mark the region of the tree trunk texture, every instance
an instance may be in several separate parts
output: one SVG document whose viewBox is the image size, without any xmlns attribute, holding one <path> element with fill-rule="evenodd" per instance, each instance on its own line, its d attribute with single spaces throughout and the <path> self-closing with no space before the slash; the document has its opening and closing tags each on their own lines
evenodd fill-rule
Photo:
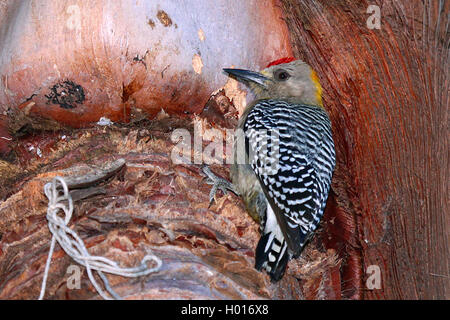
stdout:
<svg viewBox="0 0 450 320">
<path fill-rule="evenodd" d="M 123 267 L 137 266 L 145 254 L 151 253 L 163 260 L 161 270 L 135 279 L 106 274 L 112 287 L 121 296 L 128 299 L 449 299 L 448 140 L 449 1 L 250 0 L 246 1 L 93 1 L 88 8 L 83 1 L 0 1 L 0 241 L 0 299 L 33 299 L 38 298 L 51 239 L 46 217 L 48 201 L 43 192 L 44 185 L 57 175 L 67 179 L 95 174 L 100 178 L 70 190 L 76 207 L 69 225 L 83 240 L 91 255 L 107 256 Z M 173 137 L 174 129 L 185 128 L 190 135 L 190 142 L 206 151 L 220 134 L 228 139 L 246 102 L 246 91 L 220 72 L 223 67 L 262 69 L 272 60 L 292 55 L 305 61 L 316 70 L 324 90 L 324 103 L 332 121 L 337 157 L 337 164 L 323 222 L 300 258 L 290 262 L 284 279 L 272 284 L 267 275 L 254 269 L 254 252 L 259 236 L 258 225 L 247 215 L 239 197 L 219 192 L 214 203 L 209 206 L 209 186 L 201 173 L 201 162 L 179 164 L 172 161 L 180 142 Z M 80 266 L 56 244 L 47 284 L 45 299 L 100 299 L 82 266 L 80 289 L 71 288 L 69 266 Z M 230 143 L 220 143 L 224 154 L 203 154 L 214 172 L 227 179 L 230 166 L 221 164 L 222 157 L 231 153 Z M 126 164 L 105 175 L 105 168 L 116 159 L 124 159 Z M 369 28 L 375 20 L 369 5 L 379 7 L 379 28 Z M 191 161 L 198 158 L 198 148 L 187 151 Z M 96 124 L 102 116 L 113 122 L 107 125 Z"/>
<path fill-rule="evenodd" d="M 281 6 L 288 26 L 295 55 L 309 62 L 317 71 L 324 89 L 324 100 L 332 120 L 337 154 L 337 168 L 334 176 L 327 221 L 336 215 L 338 225 L 331 228 L 343 240 L 339 244 L 339 252 L 344 246 L 349 264 L 342 270 L 356 268 L 350 271 L 348 292 L 367 299 L 421 299 L 448 298 L 449 279 L 448 250 L 449 223 L 448 218 L 448 134 L 447 127 L 449 64 L 449 1 L 297 1 L 281 0 Z M 368 275 L 364 273 L 370 265 L 380 266 L 382 276 L 382 290 L 367 290 L 365 283 Z M 368 29 L 366 9 L 372 4 L 379 5 L 381 16 L 380 29 Z"/>
</svg>

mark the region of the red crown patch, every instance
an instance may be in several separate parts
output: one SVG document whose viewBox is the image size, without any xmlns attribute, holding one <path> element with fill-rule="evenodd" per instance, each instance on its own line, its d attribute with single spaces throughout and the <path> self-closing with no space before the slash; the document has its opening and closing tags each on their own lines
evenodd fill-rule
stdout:
<svg viewBox="0 0 450 320">
<path fill-rule="evenodd" d="M 281 64 L 286 63 L 292 62 L 292 61 L 296 60 L 295 58 L 291 57 L 287 57 L 283 58 L 273 61 L 266 66 L 266 68 L 268 68 L 272 66 Z"/>
</svg>

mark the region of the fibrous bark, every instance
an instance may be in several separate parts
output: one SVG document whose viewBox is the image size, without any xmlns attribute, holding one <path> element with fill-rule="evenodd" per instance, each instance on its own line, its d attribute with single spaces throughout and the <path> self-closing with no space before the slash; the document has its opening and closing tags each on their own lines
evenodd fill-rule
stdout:
<svg viewBox="0 0 450 320">
<path fill-rule="evenodd" d="M 330 112 L 336 144 L 337 164 L 326 219 L 335 219 L 328 230 L 340 240 L 330 244 L 348 257 L 342 271 L 349 282 L 343 285 L 343 296 L 371 299 L 423 299 L 448 298 L 449 281 L 448 266 L 448 233 L 449 229 L 447 196 L 448 192 L 448 142 L 447 115 L 449 100 L 449 1 L 363 1 L 281 0 L 281 6 L 289 29 L 295 54 L 309 63 L 317 70 L 324 89 L 324 103 Z M 383 285 L 380 290 L 367 290 L 366 281 L 370 275 L 365 272 L 370 265 L 380 266 Z M 377 5 L 380 10 L 380 29 L 370 29 L 367 22 L 372 14 L 366 13 L 370 5 Z"/>
</svg>

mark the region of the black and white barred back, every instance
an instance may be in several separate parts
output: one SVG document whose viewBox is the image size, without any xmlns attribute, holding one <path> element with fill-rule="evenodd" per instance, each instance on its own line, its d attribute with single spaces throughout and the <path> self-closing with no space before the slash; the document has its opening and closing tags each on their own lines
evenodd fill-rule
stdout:
<svg viewBox="0 0 450 320">
<path fill-rule="evenodd" d="M 321 107 L 301 104 L 292 104 L 277 100 L 259 100 L 248 114 L 243 127 L 250 164 L 258 179 L 267 200 L 266 215 L 262 217 L 262 235 L 256 250 L 256 269 L 264 268 L 270 275 L 274 282 L 282 278 L 289 260 L 293 257 L 298 257 L 306 243 L 318 226 L 322 217 L 330 187 L 332 175 L 335 165 L 335 153 L 329 117 Z"/>
</svg>

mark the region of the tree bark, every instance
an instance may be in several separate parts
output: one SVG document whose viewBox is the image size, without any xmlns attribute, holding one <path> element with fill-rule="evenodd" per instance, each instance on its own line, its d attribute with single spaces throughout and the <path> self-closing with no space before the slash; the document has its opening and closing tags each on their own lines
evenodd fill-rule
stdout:
<svg viewBox="0 0 450 320">
<path fill-rule="evenodd" d="M 341 229 L 333 230 L 342 241 L 338 242 L 348 259 L 348 268 L 358 268 L 361 272 L 353 272 L 349 280 L 356 291 L 343 292 L 344 296 L 371 299 L 448 299 L 449 280 L 448 251 L 449 222 L 448 217 L 448 145 L 447 114 L 449 102 L 448 18 L 450 1 L 361 1 L 281 0 L 281 6 L 288 26 L 295 55 L 310 63 L 317 71 L 324 89 L 324 104 L 330 113 L 336 142 L 337 166 L 333 181 L 331 202 L 337 213 L 328 212 L 328 219 L 335 215 Z M 372 273 L 365 273 L 370 265 L 380 266 L 383 284 L 380 290 L 368 290 L 366 282 Z M 380 29 L 369 29 L 372 13 L 366 13 L 370 5 L 377 5 L 380 10 Z"/>
</svg>

